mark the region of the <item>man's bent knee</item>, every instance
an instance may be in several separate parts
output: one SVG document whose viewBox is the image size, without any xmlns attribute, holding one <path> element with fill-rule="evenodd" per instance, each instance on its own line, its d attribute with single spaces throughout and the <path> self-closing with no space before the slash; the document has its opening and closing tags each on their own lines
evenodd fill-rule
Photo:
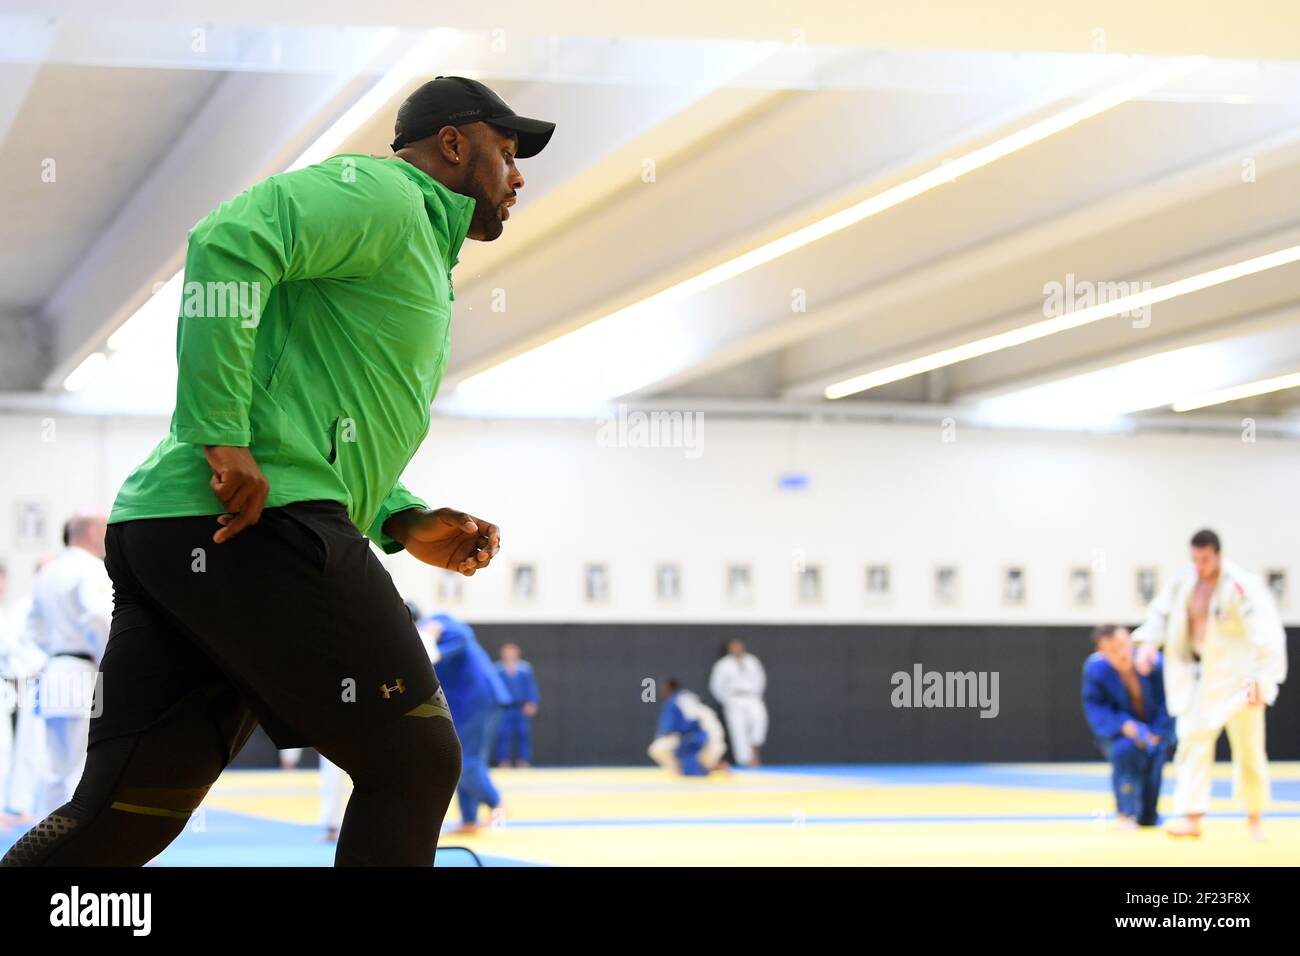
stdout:
<svg viewBox="0 0 1300 956">
<path fill-rule="evenodd" d="M 319 747 L 321 753 L 349 774 L 356 788 L 363 790 L 393 788 L 420 794 L 450 794 L 459 778 L 462 758 L 460 744 L 450 717 L 435 713 L 413 712 L 389 721 L 369 734 L 343 738 Z"/>
</svg>

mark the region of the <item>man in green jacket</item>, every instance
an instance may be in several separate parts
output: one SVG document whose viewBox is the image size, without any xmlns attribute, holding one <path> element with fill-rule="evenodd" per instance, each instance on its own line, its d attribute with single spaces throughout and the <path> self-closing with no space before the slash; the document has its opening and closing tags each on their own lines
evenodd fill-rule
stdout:
<svg viewBox="0 0 1300 956">
<path fill-rule="evenodd" d="M 167 847 L 259 722 L 279 748 L 311 745 L 350 774 L 355 784 L 335 851 L 337 865 L 429 865 L 460 768 L 459 744 L 435 673 L 401 598 L 369 544 L 469 576 L 488 566 L 501 545 L 497 526 L 459 510 L 431 509 L 398 481 L 429 429 L 431 405 L 446 366 L 451 323 L 451 272 L 464 239 L 496 240 L 524 181 L 514 161 L 540 152 L 555 124 L 518 116 L 487 86 L 459 77 L 439 77 L 413 92 L 397 113 L 394 159 L 349 154 L 265 180 L 220 206 L 190 232 L 177 339 L 178 396 L 169 434 L 126 480 L 113 506 L 105 545 L 115 604 L 83 777 L 72 799 L 23 836 L 0 862 L 5 865 L 141 865 Z"/>
</svg>

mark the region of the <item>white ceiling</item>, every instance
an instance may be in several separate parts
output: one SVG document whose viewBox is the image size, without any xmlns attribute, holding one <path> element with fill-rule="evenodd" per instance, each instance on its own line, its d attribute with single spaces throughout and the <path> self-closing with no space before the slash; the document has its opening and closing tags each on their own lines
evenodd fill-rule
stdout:
<svg viewBox="0 0 1300 956">
<path fill-rule="evenodd" d="M 148 178 L 175 135 L 220 80 L 217 74 L 195 71 L 130 69 L 53 63 L 40 67 L 0 148 L 0 247 L 22 252 L 0 257 L 0 311 L 35 311 L 50 298 L 94 240 L 135 193 L 148 188 Z M 52 161 L 53 182 L 44 179 L 45 163 Z M 0 75 L 24 68 L 7 64 L 0 66 Z"/>
<path fill-rule="evenodd" d="M 712 16 L 663 20 L 658 37 L 606 12 L 604 34 L 563 3 L 542 33 L 524 16 L 505 31 L 458 5 L 433 36 L 415 4 L 379 2 L 358 19 L 354 5 L 223 4 L 221 24 L 183 18 L 196 4 L 168 4 L 166 20 L 147 2 L 127 2 L 110 22 L 74 2 L 41 5 L 63 17 L 0 16 L 0 241 L 0 387 L 9 403 L 55 402 L 89 411 L 166 411 L 174 390 L 172 307 L 155 299 L 133 337 L 75 397 L 61 394 L 64 377 L 108 339 L 180 265 L 187 228 L 220 200 L 294 160 L 413 49 L 420 67 L 334 150 L 386 154 L 396 103 L 432 73 L 472 73 L 491 83 L 520 112 L 559 122 L 548 151 L 521 165 L 528 182 L 501 241 L 466 246 L 458 272 L 453 354 L 440 406 L 473 408 L 456 387 L 469 377 L 686 281 L 793 231 L 1070 108 L 1182 54 L 1215 54 L 1201 68 L 932 190 L 629 322 L 590 365 L 629 371 L 623 397 L 657 405 L 718 401 L 738 410 L 817 404 L 861 413 L 983 408 L 1004 417 L 1105 391 L 1112 396 L 1161 374 L 1171 397 L 1300 370 L 1300 265 L 1290 264 L 1152 306 L 1149 324 L 1117 316 L 828 403 L 822 389 L 843 379 L 1043 319 L 1048 284 L 1129 282 L 1148 289 L 1300 243 L 1300 52 L 1282 20 L 1226 24 L 1195 7 L 1171 35 L 1140 15 L 1123 20 L 1127 46 L 1109 29 L 1099 54 L 1095 32 L 1065 44 L 1060 20 L 969 25 L 965 50 L 951 32 L 966 14 L 932 3 L 934 50 L 906 48 L 924 24 L 890 9 L 872 46 L 860 34 L 860 14 L 832 32 L 835 3 L 807 7 L 819 30 L 783 22 L 777 8 L 750 4 L 729 35 Z M 1294 390 L 1181 416 L 1206 423 L 1245 413 L 1289 417 L 1300 399 Z M 520 387 L 501 397 L 506 411 L 526 413 L 539 397 Z M 41 182 L 41 160 L 57 159 L 57 182 Z M 1137 416 L 1167 421 L 1167 402 Z M 506 312 L 491 309 L 496 289 L 507 293 Z"/>
</svg>

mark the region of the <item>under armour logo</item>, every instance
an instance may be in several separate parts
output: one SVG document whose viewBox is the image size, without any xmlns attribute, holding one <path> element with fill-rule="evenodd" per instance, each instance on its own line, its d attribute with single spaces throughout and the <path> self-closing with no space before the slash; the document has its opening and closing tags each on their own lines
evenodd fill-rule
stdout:
<svg viewBox="0 0 1300 956">
<path fill-rule="evenodd" d="M 382 685 L 380 689 L 384 699 L 390 699 L 393 692 L 404 693 L 405 689 L 403 679 L 397 678 L 393 687 Z"/>
</svg>

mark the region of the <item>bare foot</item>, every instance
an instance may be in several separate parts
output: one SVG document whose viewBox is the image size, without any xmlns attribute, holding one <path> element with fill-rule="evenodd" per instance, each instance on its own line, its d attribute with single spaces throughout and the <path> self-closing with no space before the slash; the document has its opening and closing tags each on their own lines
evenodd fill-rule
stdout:
<svg viewBox="0 0 1300 956">
<path fill-rule="evenodd" d="M 1188 817 L 1181 817 L 1166 827 L 1166 833 L 1172 837 L 1182 837 L 1199 838 L 1201 834 L 1199 821 Z"/>
<path fill-rule="evenodd" d="M 450 833 L 458 835 L 475 835 L 479 832 L 480 826 L 476 823 L 464 822 L 450 831 Z"/>
<path fill-rule="evenodd" d="M 1262 824 L 1261 820 L 1256 819 L 1248 821 L 1248 826 L 1249 838 L 1253 841 L 1263 841 L 1267 839 Z"/>
<path fill-rule="evenodd" d="M 329 827 L 331 828 L 327 828 L 326 832 L 322 838 L 326 842 L 337 843 L 339 836 L 339 828 Z"/>
<path fill-rule="evenodd" d="M 1132 831 L 1138 829 L 1138 822 L 1132 817 L 1120 814 L 1116 818 L 1115 829 L 1121 831 Z"/>
</svg>

